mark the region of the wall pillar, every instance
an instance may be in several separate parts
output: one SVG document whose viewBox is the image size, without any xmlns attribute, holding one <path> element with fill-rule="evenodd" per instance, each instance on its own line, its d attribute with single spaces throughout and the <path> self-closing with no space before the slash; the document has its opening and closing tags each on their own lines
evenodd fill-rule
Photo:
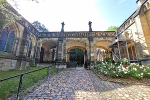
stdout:
<svg viewBox="0 0 150 100">
<path fill-rule="evenodd" d="M 136 48 L 137 52 L 135 53 L 137 53 L 137 57 L 140 59 L 144 57 L 145 56 L 149 55 L 149 52 L 148 51 L 146 39 L 148 39 L 146 37 L 150 38 L 149 37 L 148 33 L 149 34 L 148 32 L 150 32 L 146 29 L 150 28 L 146 25 L 148 24 L 146 21 L 145 15 L 138 15 L 135 19 L 135 21 L 137 29 L 137 35 L 138 35 L 135 45 L 136 43 Z"/>
</svg>

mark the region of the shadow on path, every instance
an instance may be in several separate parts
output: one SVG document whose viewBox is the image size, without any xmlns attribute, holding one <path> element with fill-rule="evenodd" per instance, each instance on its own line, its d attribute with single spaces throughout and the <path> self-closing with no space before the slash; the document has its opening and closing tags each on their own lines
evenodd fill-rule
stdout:
<svg viewBox="0 0 150 100">
<path fill-rule="evenodd" d="M 80 68 L 76 67 L 78 68 L 66 69 L 65 69 L 57 74 L 48 81 L 47 81 L 44 83 L 34 91 L 28 95 L 23 99 L 28 100 L 35 100 L 39 99 L 44 100 L 110 100 L 119 100 L 126 99 L 124 100 L 131 99 L 129 100 L 136 99 L 148 99 L 150 98 L 149 93 L 150 95 L 150 87 L 146 86 L 138 85 L 130 86 L 126 86 L 115 83 L 104 81 L 100 80 L 91 70 L 86 70 L 83 68 L 82 67 Z"/>
</svg>

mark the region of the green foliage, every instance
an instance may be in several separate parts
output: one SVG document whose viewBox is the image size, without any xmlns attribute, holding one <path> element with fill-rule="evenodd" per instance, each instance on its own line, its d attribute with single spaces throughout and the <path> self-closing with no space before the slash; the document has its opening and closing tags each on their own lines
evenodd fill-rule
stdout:
<svg viewBox="0 0 150 100">
<path fill-rule="evenodd" d="M 109 31 L 114 31 L 119 27 L 115 26 L 111 26 L 106 30 Z"/>
<path fill-rule="evenodd" d="M 49 32 L 48 29 L 44 26 L 46 25 L 39 23 L 41 22 L 35 21 L 31 24 L 40 32 Z"/>
<path fill-rule="evenodd" d="M 73 53 L 74 51 L 74 54 L 70 54 L 70 61 L 76 61 L 78 65 L 83 65 L 84 61 L 84 50 L 77 48 L 73 49 L 72 49 L 69 51 Z"/>
<path fill-rule="evenodd" d="M 7 2 L 6 0 L 0 0 L 0 31 L 1 31 L 4 25 L 8 23 L 13 22 L 19 19 L 20 19 L 20 17 L 13 13 L 13 12 L 7 9 L 11 7 L 10 6 Z"/>
<path fill-rule="evenodd" d="M 19 78 L 21 77 L 18 77 L 11 79 L 1 82 L 0 83 L 0 100 L 3 99 L 4 99 L 9 96 L 13 94 L 16 94 L 17 92 L 19 82 Z M 25 75 L 24 76 L 23 78 L 22 91 L 31 86 L 39 80 L 44 78 L 47 74 L 47 69 L 45 69 L 35 72 Z M 36 70 L 44 67 L 27 67 L 26 69 L 22 70 L 16 70 L 4 71 L 0 71 L 0 79 L 6 78 L 12 76 L 23 73 L 28 72 L 34 70 Z M 54 73 L 52 72 L 56 71 L 56 68 L 49 68 L 50 73 Z"/>
<path fill-rule="evenodd" d="M 103 62 L 100 63 L 96 63 L 94 66 L 94 68 L 101 72 L 102 74 L 114 77 L 123 77 L 121 78 L 132 77 L 137 79 L 141 79 L 145 77 L 150 78 L 150 66 L 141 66 L 137 64 L 133 63 L 130 64 L 127 59 L 124 59 L 116 60 L 114 64 L 113 62 L 110 58 L 105 58 Z"/>
<path fill-rule="evenodd" d="M 5 19 L 1 20 L 0 21 L 0 31 L 3 27 L 3 26 L 7 24 L 8 22 L 9 24 L 9 21 Z"/>
<path fill-rule="evenodd" d="M 102 64 L 102 61 L 97 61 L 96 64 Z"/>
<path fill-rule="evenodd" d="M 30 63 L 30 67 L 36 67 L 36 63 L 35 65 L 33 61 Z"/>
<path fill-rule="evenodd" d="M 106 57 L 104 60 L 104 62 L 113 63 L 115 62 L 112 58 Z"/>
</svg>

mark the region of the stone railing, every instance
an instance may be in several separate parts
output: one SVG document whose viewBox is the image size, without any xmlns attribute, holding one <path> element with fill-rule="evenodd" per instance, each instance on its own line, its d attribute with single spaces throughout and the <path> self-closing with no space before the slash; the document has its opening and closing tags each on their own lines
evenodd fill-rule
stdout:
<svg viewBox="0 0 150 100">
<path fill-rule="evenodd" d="M 61 37 L 68 38 L 88 38 L 89 36 L 96 37 L 115 37 L 116 35 L 115 36 L 114 31 L 102 31 L 94 32 L 90 32 L 86 31 L 88 32 L 66 32 L 62 33 L 58 32 L 40 32 L 38 35 L 39 38 L 57 38 Z"/>
<path fill-rule="evenodd" d="M 128 27 L 134 23 L 134 17 L 136 16 L 137 12 L 136 10 L 127 20 L 125 20 L 123 24 L 117 29 L 117 33 L 118 35 L 125 31 Z"/>
</svg>

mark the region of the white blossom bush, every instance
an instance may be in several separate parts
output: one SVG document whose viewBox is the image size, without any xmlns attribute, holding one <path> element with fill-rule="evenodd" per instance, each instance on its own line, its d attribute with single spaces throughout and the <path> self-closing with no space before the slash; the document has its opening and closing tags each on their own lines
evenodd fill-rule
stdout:
<svg viewBox="0 0 150 100">
<path fill-rule="evenodd" d="M 111 58 L 105 58 L 108 60 L 103 59 L 105 60 L 102 62 L 96 62 L 98 63 L 94 64 L 94 68 L 102 73 L 102 74 L 107 75 L 114 77 L 120 77 L 124 78 L 131 77 L 139 79 L 141 79 L 145 77 L 150 78 L 150 66 L 145 66 L 134 63 L 129 63 L 127 59 L 122 59 L 115 61 L 111 60 Z"/>
</svg>

